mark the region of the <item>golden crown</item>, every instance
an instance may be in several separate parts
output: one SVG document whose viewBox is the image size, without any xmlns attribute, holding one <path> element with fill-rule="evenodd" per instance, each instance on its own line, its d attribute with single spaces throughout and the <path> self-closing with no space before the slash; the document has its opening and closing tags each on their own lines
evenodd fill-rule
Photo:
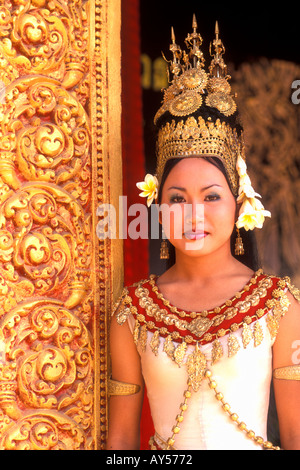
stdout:
<svg viewBox="0 0 300 470">
<path fill-rule="evenodd" d="M 238 155 L 243 155 L 244 149 L 243 143 L 235 131 L 228 124 L 217 119 L 215 123 L 209 120 L 205 121 L 200 115 L 198 118 L 191 116 L 185 121 L 181 120 L 176 124 L 174 120 L 170 123 L 168 122 L 159 132 L 157 143 L 157 154 L 158 160 L 156 173 L 159 183 L 166 163 L 169 159 L 186 157 L 195 155 L 212 156 L 219 158 L 223 163 L 226 170 L 233 193 L 237 196 L 239 178 L 236 168 L 236 164 Z"/>
<path fill-rule="evenodd" d="M 160 181 L 166 163 L 169 159 L 196 155 L 215 156 L 222 160 L 229 178 L 233 192 L 237 195 L 238 187 L 238 175 L 236 169 L 236 163 L 239 153 L 244 157 L 244 151 L 243 140 L 230 125 L 217 119 L 214 123 L 209 117 L 206 122 L 203 117 L 192 117 L 201 107 L 203 103 L 209 107 L 215 108 L 226 117 L 233 115 L 237 108 L 234 98 L 231 94 L 230 77 L 227 73 L 227 67 L 223 59 L 225 48 L 219 36 L 219 27 L 216 21 L 215 38 L 209 49 L 212 58 L 208 74 L 204 69 L 204 57 L 200 47 L 203 41 L 197 30 L 197 22 L 194 14 L 193 21 L 193 32 L 187 36 L 185 42 L 189 52 L 184 51 L 177 45 L 173 27 L 171 32 L 172 42 L 169 48 L 173 54 L 173 59 L 170 63 L 168 75 L 173 74 L 170 86 L 164 90 L 164 97 L 162 105 L 156 114 L 154 121 L 156 123 L 168 111 L 172 116 L 185 118 L 178 122 L 174 120 L 163 125 L 158 133 L 157 148 L 157 176 Z"/>
</svg>

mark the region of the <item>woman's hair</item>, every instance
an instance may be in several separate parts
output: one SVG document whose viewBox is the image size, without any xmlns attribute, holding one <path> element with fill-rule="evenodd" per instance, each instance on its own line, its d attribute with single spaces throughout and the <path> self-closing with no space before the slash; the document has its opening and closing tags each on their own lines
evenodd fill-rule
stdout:
<svg viewBox="0 0 300 470">
<path fill-rule="evenodd" d="M 231 238 L 231 252 L 234 257 L 241 262 L 254 271 L 257 271 L 260 267 L 257 243 L 255 235 L 252 231 L 246 231 L 243 227 L 240 231 L 240 236 L 242 237 L 244 248 L 244 255 L 235 256 L 235 250 L 236 232 L 234 229 Z M 158 194 L 158 204 L 161 205 L 162 191 L 163 187 L 168 175 L 177 163 L 183 159 L 181 158 L 175 158 L 167 161 L 161 181 Z M 225 177 L 229 187 L 231 189 L 227 174 L 222 161 L 216 157 L 200 157 L 217 167 L 221 171 Z M 170 268 L 175 262 L 175 247 L 167 240 L 170 255 L 167 264 L 167 268 Z"/>
<path fill-rule="evenodd" d="M 202 117 L 206 121 L 211 120 L 214 124 L 218 119 L 222 122 L 224 122 L 230 126 L 231 128 L 236 130 L 238 137 L 243 133 L 243 127 L 240 115 L 237 110 L 232 116 L 226 116 L 216 109 L 217 108 L 210 107 L 203 103 L 198 111 L 194 112 L 191 116 L 195 118 Z M 179 116 L 172 116 L 168 110 L 157 120 L 156 126 L 157 134 L 161 128 L 165 126 L 169 122 L 174 121 L 176 124 L 184 119 L 183 117 Z M 204 92 L 204 96 L 206 96 L 208 92 Z"/>
</svg>

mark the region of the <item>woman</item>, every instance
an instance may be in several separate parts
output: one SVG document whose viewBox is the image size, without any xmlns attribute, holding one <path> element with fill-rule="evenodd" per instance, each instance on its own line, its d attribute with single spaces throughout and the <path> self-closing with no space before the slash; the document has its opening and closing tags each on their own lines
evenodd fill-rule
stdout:
<svg viewBox="0 0 300 470">
<path fill-rule="evenodd" d="M 155 119 L 159 128 L 157 144 L 157 177 L 147 176 L 145 182 L 139 185 L 150 204 L 155 198 L 160 208 L 160 221 L 175 252 L 175 263 L 160 277 L 153 276 L 125 289 L 117 306 L 111 326 L 112 391 L 107 449 L 139 449 L 139 426 L 145 382 L 156 433 L 150 443 L 152 449 L 278 449 L 267 441 L 266 430 L 270 384 L 273 373 L 282 448 L 287 449 L 300 449 L 299 369 L 293 362 L 293 347 L 300 334 L 300 307 L 295 297 L 299 298 L 299 292 L 289 284 L 289 280 L 266 275 L 258 269 L 252 235 L 248 236 L 255 227 L 261 228 L 265 218 L 270 215 L 263 207 L 252 187 L 247 173 L 241 127 L 238 122 L 235 102 L 231 95 L 226 68 L 222 57 L 224 48 L 216 28 L 215 51 L 208 74 L 204 70 L 203 56 L 200 47 L 202 42 L 194 19 L 192 32 L 186 39 L 190 54 L 182 52 L 172 35 L 173 60 L 171 67 L 174 77 L 172 84 L 165 92 L 164 102 Z M 163 240 L 163 258 L 166 253 L 166 246 Z"/>
</svg>

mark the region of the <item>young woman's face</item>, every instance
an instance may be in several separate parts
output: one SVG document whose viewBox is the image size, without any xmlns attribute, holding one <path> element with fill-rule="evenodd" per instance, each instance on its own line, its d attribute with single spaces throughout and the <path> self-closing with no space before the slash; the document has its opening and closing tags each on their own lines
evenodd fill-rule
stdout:
<svg viewBox="0 0 300 470">
<path fill-rule="evenodd" d="M 177 163 L 170 172 L 165 181 L 162 192 L 160 220 L 166 236 L 176 249 L 192 256 L 206 255 L 224 247 L 230 246 L 230 238 L 234 228 L 236 212 L 236 201 L 222 172 L 212 164 L 201 158 L 184 158 Z"/>
</svg>

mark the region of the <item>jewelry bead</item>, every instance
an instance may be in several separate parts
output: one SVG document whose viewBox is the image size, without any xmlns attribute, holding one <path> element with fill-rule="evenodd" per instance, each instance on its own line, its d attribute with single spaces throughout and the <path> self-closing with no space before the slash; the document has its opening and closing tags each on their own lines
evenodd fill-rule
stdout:
<svg viewBox="0 0 300 470">
<path fill-rule="evenodd" d="M 167 442 L 168 446 L 173 446 L 175 442 L 176 441 L 172 438 L 169 438 Z"/>
<path fill-rule="evenodd" d="M 175 434 L 178 434 L 180 431 L 180 427 L 179 426 L 175 426 L 172 428 L 172 432 Z"/>
<path fill-rule="evenodd" d="M 207 370 L 205 373 L 205 377 L 207 378 L 211 378 L 212 374 L 210 370 Z"/>
<path fill-rule="evenodd" d="M 233 421 L 238 421 L 239 418 L 237 414 L 236 413 L 232 413 L 231 416 L 230 416 Z"/>
<path fill-rule="evenodd" d="M 239 429 L 243 430 L 242 431 L 246 430 L 246 424 L 243 422 L 242 421 L 239 425 Z"/>
<path fill-rule="evenodd" d="M 188 405 L 184 403 L 180 405 L 181 412 L 182 411 L 186 411 L 188 407 Z"/>
<path fill-rule="evenodd" d="M 265 442 L 264 443 L 264 448 L 268 449 L 272 449 L 273 448 L 273 444 L 271 442 L 267 441 Z"/>
<path fill-rule="evenodd" d="M 179 423 L 183 422 L 184 418 L 182 415 L 177 415 L 176 419 L 178 423 L 179 421 Z"/>
<path fill-rule="evenodd" d="M 247 436 L 251 439 L 252 439 L 256 436 L 255 435 L 254 431 L 251 430 L 247 432 Z"/>
<path fill-rule="evenodd" d="M 185 391 L 184 395 L 186 398 L 190 398 L 191 396 L 191 392 L 187 390 L 188 391 Z"/>
<path fill-rule="evenodd" d="M 215 389 L 217 387 L 217 383 L 215 381 L 211 381 L 209 385 L 211 389 Z"/>
<path fill-rule="evenodd" d="M 218 401 L 222 401 L 224 398 L 223 394 L 221 393 L 217 393 L 216 397 Z"/>
<path fill-rule="evenodd" d="M 223 410 L 227 412 L 230 410 L 230 405 L 227 403 L 226 402 L 223 406 Z"/>
<path fill-rule="evenodd" d="M 264 443 L 264 439 L 262 437 L 258 436 L 254 438 L 256 439 L 255 440 L 257 443 L 258 444 L 260 445 Z"/>
</svg>

